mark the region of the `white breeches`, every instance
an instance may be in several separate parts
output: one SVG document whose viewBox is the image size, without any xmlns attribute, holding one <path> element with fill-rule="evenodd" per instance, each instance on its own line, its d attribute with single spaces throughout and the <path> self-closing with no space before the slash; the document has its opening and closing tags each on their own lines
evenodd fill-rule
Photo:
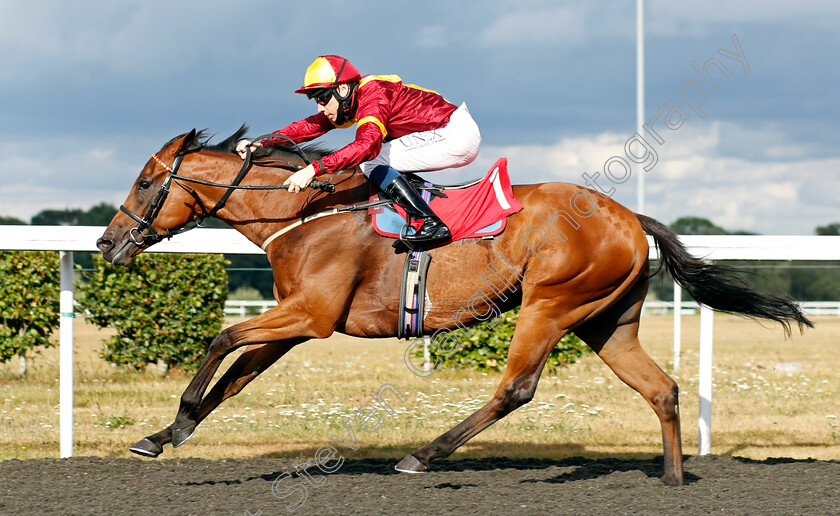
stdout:
<svg viewBox="0 0 840 516">
<path fill-rule="evenodd" d="M 446 126 L 434 130 L 412 133 L 384 143 L 378 156 L 360 165 L 365 176 L 369 176 L 372 170 L 378 165 L 387 165 L 400 172 L 420 172 L 462 167 L 472 162 L 478 154 L 481 143 L 481 136 L 477 125 L 471 116 L 464 102 L 452 114 Z"/>
</svg>

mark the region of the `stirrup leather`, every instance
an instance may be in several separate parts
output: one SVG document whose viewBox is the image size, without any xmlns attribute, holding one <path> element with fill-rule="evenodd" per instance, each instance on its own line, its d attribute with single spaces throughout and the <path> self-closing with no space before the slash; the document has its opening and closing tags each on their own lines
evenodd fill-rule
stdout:
<svg viewBox="0 0 840 516">
<path fill-rule="evenodd" d="M 401 240 L 413 248 L 419 245 L 425 245 L 441 243 L 451 238 L 451 234 L 448 228 L 435 214 L 423 198 L 404 176 L 399 176 L 390 183 L 385 189 L 385 193 L 404 208 L 409 219 L 424 220 L 423 225 L 413 234 L 401 235 Z"/>
</svg>

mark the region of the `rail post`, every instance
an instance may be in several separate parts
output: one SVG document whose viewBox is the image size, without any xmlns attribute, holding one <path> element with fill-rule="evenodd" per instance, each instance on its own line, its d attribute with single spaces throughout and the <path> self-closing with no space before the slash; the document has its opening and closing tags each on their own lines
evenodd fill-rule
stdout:
<svg viewBox="0 0 840 516">
<path fill-rule="evenodd" d="M 712 405 L 712 362 L 713 340 L 713 321 L 714 313 L 711 308 L 701 305 L 700 312 L 700 338 L 699 361 L 699 416 L 698 420 L 699 434 L 698 444 L 699 448 L 698 455 L 707 455 L 711 453 L 711 427 Z"/>
<path fill-rule="evenodd" d="M 682 290 L 680 286 L 674 281 L 673 301 L 674 303 L 674 309 L 673 322 L 674 326 L 673 357 L 673 370 L 676 374 L 679 370 L 680 365 L 681 343 L 681 308 L 682 302 L 681 298 Z"/>
<path fill-rule="evenodd" d="M 60 251 L 60 323 L 59 327 L 60 337 L 59 347 L 60 365 L 59 377 L 60 407 L 59 425 L 60 429 L 60 458 L 73 456 L 73 387 L 74 383 L 73 374 L 74 363 L 73 358 L 74 349 L 73 341 L 74 319 L 73 251 Z"/>
</svg>

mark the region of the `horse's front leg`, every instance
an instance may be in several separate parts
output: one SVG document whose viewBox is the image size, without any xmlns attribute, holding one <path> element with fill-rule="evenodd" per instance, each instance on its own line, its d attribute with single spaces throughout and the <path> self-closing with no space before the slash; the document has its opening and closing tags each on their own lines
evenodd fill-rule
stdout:
<svg viewBox="0 0 840 516">
<path fill-rule="evenodd" d="M 177 447 L 181 445 L 192 436 L 198 423 L 198 411 L 202 397 L 209 383 L 228 353 L 237 348 L 231 344 L 230 327 L 213 340 L 200 367 L 181 397 L 179 408 L 174 422 L 162 430 L 143 439 L 131 446 L 129 450 L 137 454 L 150 457 L 157 457 L 162 451 L 165 444 L 172 443 L 173 447 Z"/>
<path fill-rule="evenodd" d="M 295 339 L 291 341 L 267 343 L 249 346 L 217 382 L 210 391 L 201 401 L 195 422 L 196 426 L 202 422 L 215 408 L 225 400 L 241 391 L 245 386 L 295 346 L 307 339 Z M 130 451 L 144 456 L 155 457 L 162 453 L 163 446 L 172 442 L 173 429 L 177 423 L 173 423 L 162 430 L 139 441 L 130 447 Z"/>
<path fill-rule="evenodd" d="M 269 343 L 249 346 L 214 385 L 209 392 L 202 400 L 197 412 L 197 423 L 201 423 L 209 414 L 225 400 L 239 393 L 249 383 L 295 346 L 307 340 L 307 337 L 288 341 Z"/>
<path fill-rule="evenodd" d="M 203 361 L 195 375 L 181 397 L 179 409 L 175 420 L 171 426 L 171 442 L 174 448 L 181 445 L 192 436 L 198 423 L 198 410 L 204 394 L 210 382 L 224 359 L 229 353 L 238 348 L 231 337 L 231 333 L 228 328 L 213 340 Z"/>
<path fill-rule="evenodd" d="M 226 329 L 213 340 L 201 365 L 183 394 L 175 421 L 164 429 L 141 440 L 129 448 L 132 452 L 146 456 L 155 457 L 161 453 L 164 445 L 170 443 L 176 448 L 192 436 L 198 423 L 223 400 L 239 391 L 249 381 L 267 367 L 295 345 L 313 337 L 325 337 L 332 333 L 335 325 L 323 325 L 319 328 L 310 327 L 312 320 L 306 313 L 283 309 L 289 304 L 285 302 L 254 318 Z M 203 397 L 209 384 L 225 357 L 240 346 L 264 342 L 267 349 L 256 359 L 245 354 L 231 367 L 234 371 L 219 380 L 219 389 L 214 388 L 205 404 Z"/>
</svg>

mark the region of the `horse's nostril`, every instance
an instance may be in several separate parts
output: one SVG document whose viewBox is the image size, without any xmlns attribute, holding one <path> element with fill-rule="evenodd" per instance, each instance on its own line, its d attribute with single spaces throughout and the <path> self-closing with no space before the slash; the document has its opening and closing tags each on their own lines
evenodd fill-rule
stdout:
<svg viewBox="0 0 840 516">
<path fill-rule="evenodd" d="M 102 251 L 109 249 L 113 246 L 113 242 L 110 240 L 105 238 L 102 238 L 98 239 L 96 244 L 98 248 Z"/>
</svg>

